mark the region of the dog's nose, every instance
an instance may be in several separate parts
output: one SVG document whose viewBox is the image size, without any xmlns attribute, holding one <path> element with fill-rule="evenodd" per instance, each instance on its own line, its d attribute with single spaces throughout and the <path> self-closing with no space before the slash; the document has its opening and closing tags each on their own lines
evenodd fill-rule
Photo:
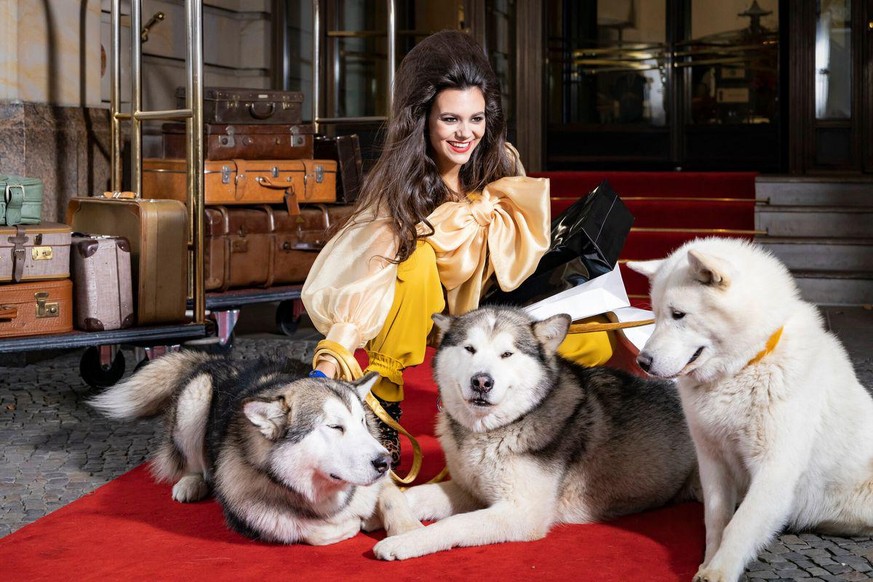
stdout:
<svg viewBox="0 0 873 582">
<path fill-rule="evenodd" d="M 653 360 L 651 356 L 645 352 L 641 352 L 636 359 L 637 362 L 641 369 L 647 372 L 650 370 Z"/>
<path fill-rule="evenodd" d="M 391 459 L 389 454 L 380 454 L 374 458 L 371 462 L 373 467 L 379 474 L 383 474 L 387 472 L 389 468 L 389 464 Z"/>
<path fill-rule="evenodd" d="M 475 374 L 471 379 L 471 387 L 473 391 L 483 394 L 488 393 L 492 388 L 494 384 L 494 381 L 490 374 L 484 373 Z"/>
</svg>

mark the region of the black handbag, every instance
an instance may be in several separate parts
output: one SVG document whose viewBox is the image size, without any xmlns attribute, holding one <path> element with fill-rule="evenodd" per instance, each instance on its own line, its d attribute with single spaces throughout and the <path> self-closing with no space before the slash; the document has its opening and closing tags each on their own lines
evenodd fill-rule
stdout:
<svg viewBox="0 0 873 582">
<path fill-rule="evenodd" d="M 496 284 L 484 294 L 481 304 L 526 305 L 531 304 L 581 284 L 613 270 L 634 220 L 633 215 L 605 180 L 586 196 L 574 203 L 551 222 L 551 246 L 541 259 L 535 272 L 513 291 L 503 291 Z"/>
</svg>

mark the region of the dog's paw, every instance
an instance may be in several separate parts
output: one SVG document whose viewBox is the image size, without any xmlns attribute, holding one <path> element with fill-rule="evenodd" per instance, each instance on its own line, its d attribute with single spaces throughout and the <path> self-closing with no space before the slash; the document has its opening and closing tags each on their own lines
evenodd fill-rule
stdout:
<svg viewBox="0 0 873 582">
<path fill-rule="evenodd" d="M 701 566 L 693 579 L 693 582 L 733 582 L 732 578 L 726 575 L 723 571 Z"/>
<path fill-rule="evenodd" d="M 387 530 L 387 536 L 397 536 L 416 530 L 426 528 L 420 521 L 413 519 L 407 520 L 398 520 L 392 524 Z"/>
<path fill-rule="evenodd" d="M 437 551 L 433 548 L 429 549 L 426 544 L 426 540 L 419 535 L 419 530 L 417 529 L 409 533 L 386 538 L 377 543 L 374 547 L 373 551 L 378 559 L 387 561 L 396 560 L 403 560 L 418 557 Z"/>
<path fill-rule="evenodd" d="M 209 487 L 201 474 L 191 474 L 183 476 L 173 487 L 172 492 L 172 498 L 176 501 L 184 503 L 200 501 L 209 495 Z"/>
</svg>

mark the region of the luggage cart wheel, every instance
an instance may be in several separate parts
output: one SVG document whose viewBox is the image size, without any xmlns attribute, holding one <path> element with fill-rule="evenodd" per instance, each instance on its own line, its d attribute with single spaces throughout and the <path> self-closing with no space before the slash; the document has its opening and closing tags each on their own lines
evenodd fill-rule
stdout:
<svg viewBox="0 0 873 582">
<path fill-rule="evenodd" d="M 277 329 L 286 336 L 293 336 L 297 330 L 301 319 L 301 315 L 296 308 L 295 304 L 295 300 L 286 300 L 280 302 L 277 307 L 275 318 Z"/>
<path fill-rule="evenodd" d="M 80 374 L 83 380 L 92 387 L 101 388 L 112 386 L 122 378 L 125 370 L 125 359 L 123 353 L 114 346 L 103 346 L 95 347 L 91 346 L 85 349 L 80 362 Z"/>
</svg>

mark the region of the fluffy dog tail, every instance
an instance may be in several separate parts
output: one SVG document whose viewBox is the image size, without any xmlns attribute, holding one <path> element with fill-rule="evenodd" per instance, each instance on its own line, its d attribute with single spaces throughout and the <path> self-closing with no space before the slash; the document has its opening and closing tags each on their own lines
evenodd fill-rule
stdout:
<svg viewBox="0 0 873 582">
<path fill-rule="evenodd" d="M 109 388 L 86 403 L 110 418 L 117 419 L 132 419 L 153 416 L 162 412 L 199 366 L 209 359 L 209 355 L 199 352 L 173 352 L 152 361 L 125 381 Z"/>
</svg>

